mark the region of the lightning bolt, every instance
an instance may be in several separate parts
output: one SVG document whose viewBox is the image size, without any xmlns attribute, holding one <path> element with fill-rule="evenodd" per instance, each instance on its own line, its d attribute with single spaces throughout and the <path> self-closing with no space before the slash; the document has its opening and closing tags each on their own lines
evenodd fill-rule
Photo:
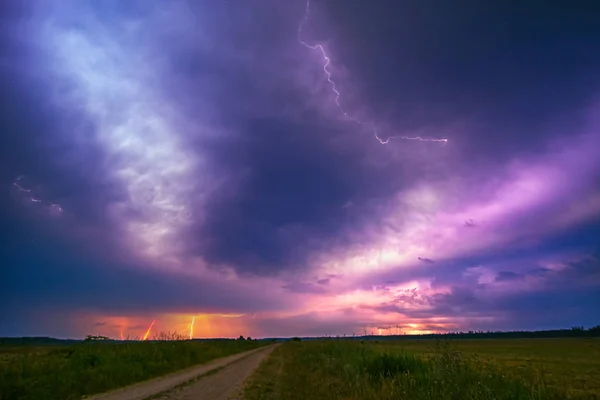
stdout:
<svg viewBox="0 0 600 400">
<path fill-rule="evenodd" d="M 378 134 L 376 127 L 372 125 L 360 120 L 346 111 L 342 105 L 340 99 L 342 95 L 337 86 L 336 82 L 333 80 L 331 71 L 328 69 L 331 63 L 331 59 L 322 45 L 318 44 L 310 44 L 301 39 L 304 26 L 308 21 L 310 12 L 310 0 L 307 0 L 305 10 L 304 16 L 299 25 L 297 32 L 297 39 L 300 44 L 309 49 L 320 53 L 323 61 L 323 70 L 332 91 L 335 95 L 334 101 L 342 115 L 349 120 L 361 126 L 371 125 L 374 137 L 383 145 L 388 144 L 391 139 L 415 140 L 425 142 L 437 142 L 447 144 L 448 139 L 444 138 L 425 138 L 418 136 L 412 136 L 414 137 L 398 135 L 390 136 L 386 139 L 382 139 Z"/>
<path fill-rule="evenodd" d="M 190 332 L 189 337 L 191 341 L 193 337 L 194 324 L 195 322 L 195 316 L 193 316 L 191 321 L 190 328 Z"/>
<path fill-rule="evenodd" d="M 147 340 L 148 337 L 155 322 L 155 320 L 153 320 L 151 324 L 145 334 L 142 340 L 144 341 Z"/>
<path fill-rule="evenodd" d="M 54 212 L 59 213 L 63 213 L 63 208 L 58 204 L 53 203 L 40 198 L 34 196 L 31 189 L 27 189 L 20 184 L 20 181 L 23 179 L 24 175 L 21 175 L 16 178 L 16 180 L 11 184 L 15 187 L 20 191 L 24 193 L 28 193 L 29 201 L 36 203 L 41 203 L 46 206 L 50 208 Z"/>
<path fill-rule="evenodd" d="M 50 203 L 50 205 L 51 209 L 58 212 L 58 213 L 62 213 L 63 209 L 59 204 Z"/>
<path fill-rule="evenodd" d="M 123 331 L 121 329 L 120 333 L 120 337 L 121 341 L 124 341 Z"/>
<path fill-rule="evenodd" d="M 13 184 L 16 187 L 23 192 L 30 193 L 31 191 L 30 189 L 26 189 L 19 185 L 19 181 L 23 178 L 23 175 L 20 175 Z"/>
</svg>

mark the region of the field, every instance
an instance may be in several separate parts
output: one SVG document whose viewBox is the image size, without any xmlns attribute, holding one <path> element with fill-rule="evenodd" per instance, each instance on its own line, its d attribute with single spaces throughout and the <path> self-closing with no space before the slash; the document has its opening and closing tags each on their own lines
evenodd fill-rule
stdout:
<svg viewBox="0 0 600 400">
<path fill-rule="evenodd" d="M 428 339 L 363 341 L 334 339 L 287 342 L 277 348 L 245 385 L 246 400 L 297 399 L 383 400 L 388 399 L 435 400 L 516 399 L 556 400 L 561 399 L 600 399 L 600 338 L 559 338 L 555 339 L 462 339 L 443 341 Z M 75 344 L 42 346 L 36 345 L 0 345 L 0 400 L 79 399 L 86 395 L 102 392 L 222 357 L 266 345 L 271 342 L 226 340 L 206 341 L 175 340 L 171 341 L 80 342 Z"/>
<path fill-rule="evenodd" d="M 223 340 L 202 342 L 198 341 L 178 340 L 174 341 L 147 341 L 103 342 L 95 341 L 59 346 L 0 346 L 0 400 L 64 400 L 79 399 L 83 396 L 102 392 L 161 375 L 218 358 L 253 349 L 268 344 L 267 342 L 252 341 Z"/>
<path fill-rule="evenodd" d="M 423 340 L 373 341 L 346 340 L 292 341 L 277 348 L 245 385 L 246 400 L 290 399 L 342 399 L 347 400 L 424 399 L 458 399 L 462 400 L 489 399 L 600 399 L 600 338 L 562 338 L 558 339 L 464 339 L 448 341 Z"/>
</svg>

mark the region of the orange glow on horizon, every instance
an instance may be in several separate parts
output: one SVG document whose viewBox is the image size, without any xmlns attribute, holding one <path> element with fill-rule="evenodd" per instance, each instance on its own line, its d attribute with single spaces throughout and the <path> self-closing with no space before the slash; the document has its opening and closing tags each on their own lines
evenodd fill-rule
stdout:
<svg viewBox="0 0 600 400">
<path fill-rule="evenodd" d="M 304 313 L 296 312 L 294 313 L 273 313 L 265 315 L 251 314 L 223 314 L 211 313 L 203 314 L 167 313 L 154 316 L 151 324 L 147 324 L 148 316 L 120 316 L 96 315 L 85 324 L 92 324 L 99 320 L 106 322 L 100 334 L 125 340 L 137 340 L 144 341 L 151 340 L 151 336 L 161 333 L 161 337 L 182 340 L 217 338 L 236 338 L 241 335 L 255 337 L 288 336 L 303 335 L 306 327 L 302 324 L 293 324 L 282 330 L 266 331 L 261 328 L 259 318 L 281 319 L 283 324 Z M 339 332 L 339 334 L 363 334 L 382 335 L 423 334 L 459 330 L 461 321 L 445 318 L 416 319 L 396 314 L 374 312 L 368 308 L 358 307 L 349 314 L 346 308 L 338 309 L 332 308 L 315 311 L 314 324 L 319 324 L 325 321 L 344 321 L 350 318 L 370 320 L 367 324 L 348 328 L 348 332 Z M 369 290 L 359 292 L 358 297 L 368 293 L 379 294 Z M 346 302 L 342 300 L 343 307 Z M 365 300 L 371 300 L 368 296 Z"/>
<path fill-rule="evenodd" d="M 191 339 L 214 338 L 236 338 L 240 336 L 256 336 L 261 334 L 256 329 L 252 315 L 242 314 L 221 314 L 211 313 L 190 315 L 190 314 L 169 313 L 155 316 L 152 325 L 146 322 L 149 318 L 135 315 L 125 316 L 95 315 L 85 325 L 92 325 L 98 321 L 106 322 L 98 333 L 111 337 L 135 340 L 149 340 L 153 334 L 163 333 L 168 337 L 174 334 L 187 340 Z"/>
</svg>

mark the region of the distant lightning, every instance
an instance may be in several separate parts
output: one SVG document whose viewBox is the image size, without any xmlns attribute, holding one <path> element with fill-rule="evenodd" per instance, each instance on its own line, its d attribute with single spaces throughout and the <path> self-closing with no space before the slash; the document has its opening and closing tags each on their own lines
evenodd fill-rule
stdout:
<svg viewBox="0 0 600 400">
<path fill-rule="evenodd" d="M 147 340 L 148 337 L 155 322 L 155 320 L 153 320 L 151 324 L 145 334 L 142 340 L 144 341 Z"/>
<path fill-rule="evenodd" d="M 57 212 L 61 213 L 63 210 L 63 208 L 58 204 L 50 203 L 50 205 L 51 209 Z"/>
<path fill-rule="evenodd" d="M 372 125 L 360 120 L 346 111 L 340 102 L 341 94 L 335 82 L 332 78 L 332 74 L 329 68 L 331 62 L 331 58 L 327 54 L 324 47 L 320 44 L 312 45 L 301 39 L 303 29 L 309 18 L 310 6 L 310 0 L 307 0 L 304 16 L 299 25 L 297 32 L 297 39 L 300 44 L 309 49 L 319 52 L 323 60 L 323 70 L 334 94 L 335 94 L 335 103 L 343 116 L 352 121 L 362 126 L 371 125 L 372 127 L 374 137 L 382 144 L 388 144 L 390 140 L 394 138 L 406 140 L 415 140 L 425 142 L 437 142 L 445 144 L 449 141 L 445 138 L 425 138 L 418 136 L 411 137 L 398 135 L 390 136 L 386 139 L 382 139 L 378 134 L 376 127 Z"/>
<path fill-rule="evenodd" d="M 191 341 L 193 337 L 194 328 L 195 318 L 195 317 L 196 316 L 193 316 L 191 321 L 190 328 L 190 332 L 189 337 Z"/>
<path fill-rule="evenodd" d="M 19 182 L 23 177 L 23 175 L 21 175 L 15 180 L 17 181 L 13 182 L 13 185 L 23 192 L 30 193 L 31 191 L 30 189 L 26 189 L 21 186 L 20 186 Z"/>
<path fill-rule="evenodd" d="M 24 178 L 24 175 L 19 175 L 16 179 L 12 184 L 15 187 L 22 193 L 27 193 L 26 197 L 27 196 L 30 202 L 37 203 L 41 203 L 45 206 L 50 208 L 51 211 L 55 213 L 59 213 L 59 214 L 63 212 L 63 208 L 58 204 L 53 203 L 45 200 L 41 198 L 34 196 L 34 192 L 32 192 L 32 189 L 28 189 L 22 185 L 20 181 Z"/>
</svg>

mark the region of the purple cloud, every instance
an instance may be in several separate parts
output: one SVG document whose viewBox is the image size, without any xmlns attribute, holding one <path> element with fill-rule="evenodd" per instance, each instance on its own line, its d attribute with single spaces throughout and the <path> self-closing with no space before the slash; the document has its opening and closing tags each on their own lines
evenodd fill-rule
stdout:
<svg viewBox="0 0 600 400">
<path fill-rule="evenodd" d="M 435 13 L 421 5 L 375 8 L 362 4 L 313 3 L 305 21 L 306 3 L 268 1 L 264 7 L 223 2 L 150 1 L 117 5 L 90 1 L 11 3 L 2 16 L 1 84 L 6 90 L 0 144 L 0 177 L 6 189 L 0 199 L 2 227 L 2 259 L 0 316 L 3 334 L 38 334 L 81 335 L 90 330 L 117 336 L 126 328 L 136 332 L 156 318 L 158 329 L 186 329 L 193 316 L 206 319 L 204 335 L 239 335 L 239 330 L 255 336 L 341 334 L 388 331 L 394 326 L 407 332 L 477 329 L 531 328 L 595 322 L 592 304 L 600 286 L 596 238 L 600 219 L 599 109 L 592 82 L 600 65 L 594 41 L 577 33 L 580 26 L 597 32 L 597 20 L 573 10 L 574 26 L 555 30 L 562 13 L 523 19 L 482 5 L 475 10 L 484 19 L 512 22 L 481 26 L 440 6 Z M 406 138 L 448 138 L 442 143 Z M 550 303 L 553 315 L 541 315 Z"/>
</svg>

